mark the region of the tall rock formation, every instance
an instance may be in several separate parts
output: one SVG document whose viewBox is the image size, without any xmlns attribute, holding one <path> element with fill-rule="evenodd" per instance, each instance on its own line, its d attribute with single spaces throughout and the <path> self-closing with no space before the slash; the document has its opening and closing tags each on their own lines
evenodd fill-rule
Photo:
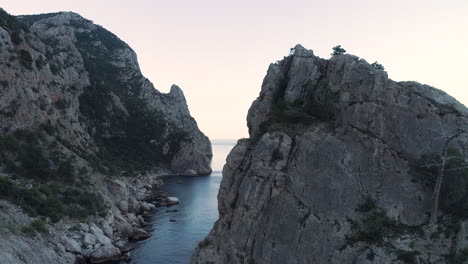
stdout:
<svg viewBox="0 0 468 264">
<path fill-rule="evenodd" d="M 13 17 L 0 8 L 0 262 L 5 264 L 28 263 L 68 263 L 83 262 L 100 263 L 111 260 L 127 259 L 131 248 L 127 243 L 129 239 L 139 239 L 151 236 L 141 228 L 146 225 L 142 216 L 154 209 L 154 195 L 162 183 L 153 173 L 186 173 L 204 175 L 211 173 L 210 163 L 212 154 L 210 141 L 198 128 L 197 123 L 191 116 L 182 90 L 175 84 L 167 94 L 160 93 L 141 73 L 135 52 L 131 48 L 112 33 L 75 13 L 69 12 Z"/>
<path fill-rule="evenodd" d="M 182 90 L 174 84 L 169 94 L 162 94 L 141 74 L 136 55 L 131 48 L 112 33 L 75 13 L 67 12 L 27 16 L 12 17 L 2 11 L 0 29 L 0 61 L 1 65 L 0 82 L 2 88 L 0 96 L 1 129 L 5 132 L 20 129 L 38 130 L 45 127 L 47 133 L 55 137 L 81 157 L 90 156 L 105 167 L 104 170 L 113 173 L 130 170 L 143 170 L 155 167 L 169 169 L 179 174 L 191 169 L 200 174 L 210 174 L 211 145 L 208 138 L 199 130 L 195 121 L 190 115 Z"/>
<path fill-rule="evenodd" d="M 328 60 L 314 56 L 313 51 L 297 45 L 293 54 L 270 66 L 263 83 L 260 95 L 252 104 L 247 116 L 250 138 L 240 140 L 228 156 L 218 197 L 220 218 L 206 239 L 199 244 L 192 257 L 192 263 L 355 263 L 463 263 L 467 258 L 466 226 L 468 194 L 467 169 L 455 170 L 458 165 L 463 164 L 466 150 L 466 133 L 453 140 L 449 148 L 456 162 L 450 164 L 442 187 L 438 226 L 428 225 L 437 167 L 426 167 L 431 162 L 436 162 L 447 138 L 440 136 L 450 134 L 455 129 L 466 130 L 468 110 L 464 106 L 443 91 L 414 82 L 396 82 L 389 79 L 385 71 L 376 69 L 364 60 L 352 55 L 335 55 Z"/>
</svg>

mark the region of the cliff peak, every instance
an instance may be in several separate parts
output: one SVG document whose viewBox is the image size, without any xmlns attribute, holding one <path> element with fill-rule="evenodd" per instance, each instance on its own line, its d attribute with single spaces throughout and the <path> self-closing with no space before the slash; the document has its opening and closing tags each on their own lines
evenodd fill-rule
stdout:
<svg viewBox="0 0 468 264">
<path fill-rule="evenodd" d="M 456 140 L 447 141 L 453 131 L 465 131 L 468 121 L 467 109 L 455 99 L 441 90 L 415 82 L 396 82 L 389 79 L 385 71 L 354 55 L 338 54 L 327 60 L 314 56 L 311 50 L 296 45 L 291 55 L 270 66 L 262 84 L 260 95 L 252 104 L 247 117 L 251 139 L 240 140 L 228 156 L 218 197 L 219 218 L 209 235 L 198 247 L 192 258 L 192 263 L 359 263 L 443 263 L 461 256 L 463 248 L 468 244 L 465 232 L 468 222 L 464 205 L 468 204 L 467 171 L 461 164 L 450 163 L 449 167 L 462 166 L 463 173 L 452 171 L 444 178 L 440 199 L 441 208 L 435 213 L 440 230 L 459 230 L 437 237 L 429 220 L 438 168 L 428 164 L 440 163 L 446 145 L 451 149 L 453 158 L 465 165 L 467 133 L 456 134 Z"/>
</svg>

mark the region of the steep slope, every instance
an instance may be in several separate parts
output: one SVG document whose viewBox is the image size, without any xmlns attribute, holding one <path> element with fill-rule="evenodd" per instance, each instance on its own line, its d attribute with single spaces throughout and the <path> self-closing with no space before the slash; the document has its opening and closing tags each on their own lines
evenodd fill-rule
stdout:
<svg viewBox="0 0 468 264">
<path fill-rule="evenodd" d="M 0 9 L 0 213 L 0 259 L 6 263 L 73 263 L 76 256 L 97 262 L 117 258 L 128 251 L 125 243 L 130 239 L 137 239 L 149 235 L 140 228 L 145 225 L 142 215 L 155 208 L 150 202 L 161 183 L 152 173 L 209 174 L 212 153 L 209 139 L 199 130 L 196 122 L 191 116 L 182 90 L 174 84 L 168 94 L 161 93 L 141 74 L 135 53 L 131 48 L 112 33 L 75 13 L 70 12 L 14 17 Z M 27 237 L 41 232 L 34 238 Z"/>
<path fill-rule="evenodd" d="M 200 174 L 208 174 L 211 151 L 209 140 L 198 129 L 196 122 L 190 115 L 183 93 L 177 86 L 172 86 L 170 94 L 162 94 L 141 74 L 135 54 L 131 48 L 107 30 L 73 13 L 56 13 L 33 16 L 23 16 L 14 22 L 25 30 L 16 30 L 6 26 L 1 28 L 2 48 L 1 52 L 2 66 L 1 82 L 4 87 L 1 94 L 1 111 L 3 115 L 1 127 L 6 130 L 47 128 L 47 132 L 70 146 L 75 152 L 96 157 L 98 161 L 106 166 L 105 170 L 114 174 L 122 170 L 143 170 L 157 167 L 170 169 L 178 174 L 192 168 Z"/>
<path fill-rule="evenodd" d="M 253 103 L 248 113 L 249 139 L 241 139 L 228 156 L 218 197 L 220 218 L 207 238 L 199 244 L 192 258 L 192 263 L 440 263 L 461 263 L 467 259 L 465 238 L 468 185 L 466 168 L 448 171 L 443 183 L 438 226 L 428 225 L 437 168 L 424 166 L 435 153 L 440 153 L 446 141 L 441 135 L 451 133 L 454 128 L 466 130 L 468 111 L 464 106 L 442 91 L 414 82 L 395 82 L 389 79 L 386 72 L 374 68 L 364 60 L 352 55 L 334 55 L 329 61 L 316 57 L 313 52 L 299 45 L 294 48 L 294 54 L 269 67 L 260 95 Z M 450 143 L 450 149 L 460 164 L 464 165 L 466 135 L 462 134 Z M 454 162 L 447 167 L 456 168 Z"/>
</svg>

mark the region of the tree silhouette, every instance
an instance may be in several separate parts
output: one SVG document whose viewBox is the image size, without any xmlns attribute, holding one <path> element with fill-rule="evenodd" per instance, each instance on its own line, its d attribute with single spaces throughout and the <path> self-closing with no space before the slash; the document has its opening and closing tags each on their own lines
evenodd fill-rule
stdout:
<svg viewBox="0 0 468 264">
<path fill-rule="evenodd" d="M 443 147 L 440 153 L 434 153 L 435 158 L 423 164 L 423 167 L 428 168 L 437 168 L 437 175 L 432 197 L 432 206 L 430 220 L 430 225 L 435 225 L 437 222 L 437 214 L 439 207 L 440 194 L 443 181 L 445 174 L 449 171 L 466 169 L 468 168 L 468 164 L 465 162 L 464 155 L 457 155 L 449 151 L 450 148 L 453 142 L 462 135 L 467 133 L 467 129 L 463 127 L 454 127 L 456 128 L 449 129 L 442 132 L 432 130 L 437 136 L 432 141 L 442 141 Z M 448 168 L 449 163 L 454 161 L 458 161 L 455 163 L 459 166 L 451 166 Z"/>
<path fill-rule="evenodd" d="M 345 49 L 340 46 L 342 45 L 338 45 L 332 48 L 333 49 L 333 53 L 330 55 L 342 55 L 347 52 L 346 51 Z"/>
</svg>

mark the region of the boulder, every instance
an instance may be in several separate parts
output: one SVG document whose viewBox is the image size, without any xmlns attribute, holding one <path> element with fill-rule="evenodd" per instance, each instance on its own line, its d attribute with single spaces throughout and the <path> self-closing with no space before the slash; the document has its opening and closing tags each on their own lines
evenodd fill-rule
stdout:
<svg viewBox="0 0 468 264">
<path fill-rule="evenodd" d="M 127 216 L 129 223 L 133 224 L 137 223 L 137 218 L 135 214 L 134 213 L 130 213 L 128 214 L 127 215 Z"/>
<path fill-rule="evenodd" d="M 175 197 L 167 197 L 166 201 L 167 205 L 172 205 L 179 204 L 179 198 Z"/>
<path fill-rule="evenodd" d="M 106 245 L 108 246 L 104 246 L 97 249 L 91 254 L 90 258 L 90 262 L 93 263 L 101 263 L 113 261 L 118 261 L 120 258 L 121 253 L 119 249 L 112 245 Z"/>
<path fill-rule="evenodd" d="M 81 255 L 77 255 L 76 258 L 76 264 L 87 264 L 87 262 L 85 256 Z"/>
<path fill-rule="evenodd" d="M 131 244 L 125 241 L 120 240 L 113 244 L 122 252 L 120 253 L 125 253 L 130 251 L 134 249 L 134 246 Z"/>
<path fill-rule="evenodd" d="M 106 236 L 102 230 L 93 223 L 90 226 L 90 230 L 92 234 L 96 237 L 97 241 L 98 242 L 104 245 L 109 245 L 111 244 L 111 240 Z"/>
<path fill-rule="evenodd" d="M 112 225 L 114 222 L 114 214 L 111 210 L 108 215 L 107 215 L 105 219 L 109 225 Z"/>
<path fill-rule="evenodd" d="M 96 243 L 97 239 L 95 235 L 90 233 L 86 233 L 83 239 L 83 246 L 87 248 L 92 248 Z"/>
<path fill-rule="evenodd" d="M 129 210 L 129 205 L 127 201 L 124 200 L 120 201 L 117 205 L 117 206 L 123 213 L 127 213 Z"/>
<path fill-rule="evenodd" d="M 127 261 L 127 262 L 131 260 L 131 253 L 129 252 L 124 253 L 121 257 L 121 261 Z"/>
<path fill-rule="evenodd" d="M 91 255 L 97 248 L 84 248 L 86 249 L 82 249 L 81 255 L 88 259 L 89 259 Z"/>
<path fill-rule="evenodd" d="M 149 194 L 151 193 L 149 192 L 148 192 L 144 189 L 137 191 L 135 195 L 136 200 L 140 201 L 144 201 L 149 199 L 150 198 Z"/>
<path fill-rule="evenodd" d="M 145 220 L 144 219 L 140 214 L 137 218 L 137 223 L 140 225 L 144 225 L 145 224 Z"/>
<path fill-rule="evenodd" d="M 119 232 L 122 237 L 128 238 L 133 236 L 133 227 L 127 220 L 122 217 L 118 216 L 118 217 L 116 216 L 115 228 L 117 232 Z"/>
<path fill-rule="evenodd" d="M 102 230 L 106 236 L 111 237 L 113 236 L 113 230 L 108 221 L 107 223 L 107 220 L 103 220 L 103 222 L 102 220 L 100 224 L 102 229 Z"/>
<path fill-rule="evenodd" d="M 189 176 L 195 176 L 199 174 L 194 170 L 192 169 L 187 169 L 183 174 Z"/>
<path fill-rule="evenodd" d="M 103 234 L 101 235 L 96 235 L 97 241 L 102 244 L 104 245 L 108 245 L 112 244 L 110 238 L 106 236 Z"/>
<path fill-rule="evenodd" d="M 140 240 L 145 239 L 151 237 L 151 234 L 146 231 L 145 230 L 140 228 L 136 228 L 132 237 L 133 240 Z"/>
<path fill-rule="evenodd" d="M 150 211 L 156 208 L 155 207 L 153 204 L 145 202 L 142 202 L 141 205 L 141 209 L 144 211 Z"/>
<path fill-rule="evenodd" d="M 89 232 L 89 225 L 85 223 L 79 223 L 79 224 L 81 231 L 86 232 L 84 233 Z"/>
<path fill-rule="evenodd" d="M 138 213 L 140 212 L 140 203 L 135 198 L 131 197 L 128 200 L 128 212 L 137 214 Z"/>
<path fill-rule="evenodd" d="M 63 237 L 62 238 L 62 242 L 64 246 L 66 251 L 69 252 L 77 254 L 80 254 L 82 249 L 79 243 L 72 238 L 70 238 L 65 236 Z"/>
</svg>

